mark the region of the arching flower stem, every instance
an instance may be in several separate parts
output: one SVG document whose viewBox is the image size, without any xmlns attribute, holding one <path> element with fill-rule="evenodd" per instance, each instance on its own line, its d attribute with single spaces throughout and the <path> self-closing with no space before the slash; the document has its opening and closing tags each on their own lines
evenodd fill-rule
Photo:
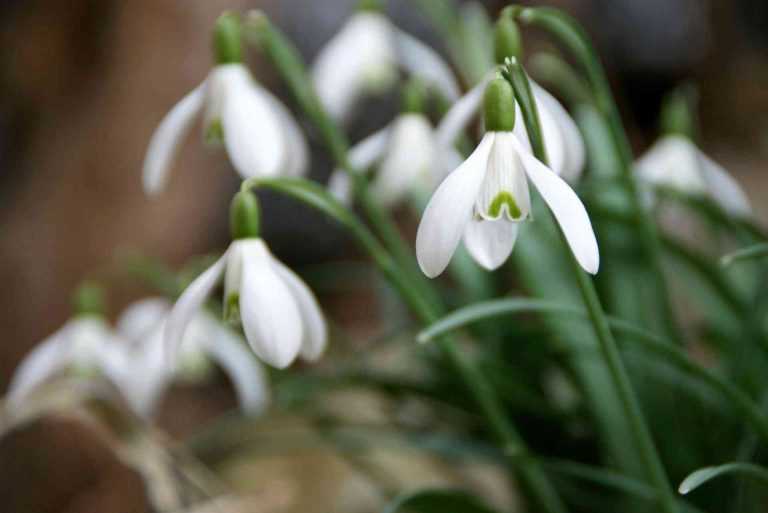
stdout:
<svg viewBox="0 0 768 513">
<path fill-rule="evenodd" d="M 639 457 L 646 469 L 648 475 L 657 491 L 660 508 L 666 513 L 676 513 L 678 509 L 675 498 L 667 476 L 651 437 L 648 427 L 619 352 L 594 284 L 583 270 L 569 250 L 565 248 L 563 250 L 568 253 L 573 275 L 580 290 L 584 305 L 594 329 L 603 358 L 627 416 Z M 520 105 L 534 152 L 538 159 L 546 163 L 546 153 L 535 103 L 526 72 L 516 58 L 507 61 L 504 74 L 513 86 L 517 100 Z M 568 245 L 562 230 L 558 227 L 564 246 Z"/>
</svg>

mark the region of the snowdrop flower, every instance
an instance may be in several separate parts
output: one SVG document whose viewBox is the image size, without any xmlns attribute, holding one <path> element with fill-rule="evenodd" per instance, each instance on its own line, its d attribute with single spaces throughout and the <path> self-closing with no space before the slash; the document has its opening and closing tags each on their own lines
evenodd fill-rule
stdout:
<svg viewBox="0 0 768 513">
<path fill-rule="evenodd" d="M 435 277 L 443 272 L 462 238 L 468 251 L 480 265 L 490 270 L 498 268 L 510 255 L 516 241 L 520 224 L 530 217 L 529 180 L 538 191 L 558 222 L 577 261 L 589 273 L 596 273 L 599 266 L 598 248 L 593 230 L 585 208 L 575 193 L 558 174 L 544 165 L 530 153 L 514 131 L 515 119 L 514 94 L 509 83 L 500 77 L 488 83 L 484 96 L 486 134 L 472 155 L 446 178 L 434 194 L 426 208 L 417 233 L 416 247 L 419 266 L 428 277 Z"/>
<path fill-rule="evenodd" d="M 737 217 L 750 217 L 752 212 L 748 199 L 738 183 L 719 165 L 707 156 L 689 139 L 681 135 L 667 135 L 658 140 L 635 164 L 636 171 L 640 180 L 650 186 L 658 186 L 667 187 L 689 195 L 706 196 L 731 215 Z"/>
<path fill-rule="evenodd" d="M 580 177 L 585 165 L 586 153 L 584 142 L 577 126 L 564 107 L 548 92 L 535 82 L 531 81 L 534 98 L 536 102 L 541 125 L 542 135 L 546 141 L 550 168 L 569 183 L 575 183 Z M 457 139 L 481 109 L 485 89 L 495 74 L 495 71 L 487 79 L 475 87 L 453 105 L 443 118 L 437 128 L 437 140 L 440 148 L 452 148 Z M 518 142 L 530 151 L 530 144 L 524 123 L 516 123 L 514 130 Z M 520 108 L 516 104 L 516 115 L 521 118 Z"/>
<path fill-rule="evenodd" d="M 338 120 L 347 118 L 355 103 L 365 94 L 389 89 L 396 82 L 399 69 L 419 78 L 438 91 L 448 100 L 452 101 L 459 97 L 459 88 L 450 68 L 438 54 L 419 40 L 395 27 L 387 17 L 376 9 L 362 9 L 351 16 L 339 32 L 320 50 L 312 69 L 312 79 L 321 102 L 331 115 Z"/>
<path fill-rule="evenodd" d="M 213 142 L 223 142 L 233 167 L 242 177 L 286 175 L 299 176 L 306 172 L 308 160 L 307 143 L 298 125 L 287 108 L 267 90 L 255 82 L 246 66 L 242 63 L 239 19 L 231 14 L 223 14 L 217 23 L 216 36 L 217 63 L 204 82 L 183 98 L 164 118 L 151 139 L 143 167 L 143 183 L 146 194 L 155 195 L 165 187 L 177 151 L 197 119 L 203 115 L 206 140 Z"/>
<path fill-rule="evenodd" d="M 192 283 L 181 296 L 170 313 L 165 330 L 165 342 L 172 355 L 176 353 L 191 321 L 218 283 L 224 278 L 225 315 L 231 318 L 238 314 L 250 347 L 263 362 L 278 368 L 286 368 L 299 356 L 310 361 L 316 361 L 325 349 L 327 336 L 325 321 L 315 298 L 305 283 L 294 273 L 272 255 L 264 241 L 258 237 L 258 206 L 252 193 L 240 191 L 233 201 L 233 235 L 235 239 L 222 257 Z M 248 220 L 237 227 L 237 221 Z"/>
<path fill-rule="evenodd" d="M 371 194 L 387 207 L 393 207 L 412 191 L 425 191 L 430 194 L 447 174 L 461 162 L 461 158 L 457 151 L 451 149 L 444 153 L 438 152 L 433 128 L 427 117 L 420 113 L 408 112 L 400 115 L 388 126 L 364 139 L 350 150 L 349 159 L 354 171 L 366 172 L 376 165 L 378 172 L 370 185 Z M 331 176 L 329 183 L 329 189 L 334 196 L 345 204 L 349 204 L 351 200 L 351 178 L 343 169 L 336 169 Z"/>
<path fill-rule="evenodd" d="M 136 412 L 145 417 L 151 416 L 168 385 L 175 380 L 192 378 L 197 382 L 201 376 L 200 369 L 208 370 L 208 361 L 216 362 L 229 376 L 237 392 L 242 410 L 250 414 L 259 414 L 265 410 L 269 401 L 269 387 L 264 370 L 257 360 L 246 350 L 241 338 L 204 310 L 199 310 L 193 317 L 181 343 L 180 354 L 175 367 L 169 366 L 164 354 L 163 339 L 164 325 L 172 305 L 163 298 L 149 298 L 130 305 L 118 319 L 116 330 L 121 339 L 119 344 L 110 344 L 104 352 L 102 360 L 104 373 L 113 381 Z"/>
<path fill-rule="evenodd" d="M 20 364 L 12 377 L 8 392 L 8 403 L 13 407 L 20 405 L 33 391 L 57 374 L 67 371 L 75 372 L 86 375 L 99 370 L 103 348 L 107 344 L 114 343 L 116 337 L 102 316 L 91 313 L 77 315 L 58 330 L 40 343 Z"/>
</svg>

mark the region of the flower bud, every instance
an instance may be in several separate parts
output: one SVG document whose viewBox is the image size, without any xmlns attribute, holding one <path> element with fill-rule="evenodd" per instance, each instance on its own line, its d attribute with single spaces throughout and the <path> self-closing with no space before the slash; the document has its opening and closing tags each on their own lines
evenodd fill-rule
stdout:
<svg viewBox="0 0 768 513">
<path fill-rule="evenodd" d="M 225 12 L 217 19 L 214 31 L 214 51 L 217 64 L 224 64 L 241 63 L 242 59 L 241 23 L 238 15 L 231 12 Z"/>
<path fill-rule="evenodd" d="M 231 235 L 233 240 L 259 237 L 260 227 L 260 209 L 258 201 L 254 193 L 247 191 L 241 191 L 236 194 L 231 202 L 230 213 L 230 227 Z"/>
<path fill-rule="evenodd" d="M 513 88 L 505 78 L 497 77 L 489 82 L 485 90 L 483 102 L 485 126 L 486 131 L 497 132 L 509 132 L 513 131 L 515 122 L 515 98 Z"/>
<path fill-rule="evenodd" d="M 522 53 L 522 41 L 519 29 L 516 23 L 511 15 L 502 14 L 495 26 L 494 33 L 494 48 L 496 63 L 503 64 L 506 58 L 513 57 L 520 57 Z"/>
</svg>

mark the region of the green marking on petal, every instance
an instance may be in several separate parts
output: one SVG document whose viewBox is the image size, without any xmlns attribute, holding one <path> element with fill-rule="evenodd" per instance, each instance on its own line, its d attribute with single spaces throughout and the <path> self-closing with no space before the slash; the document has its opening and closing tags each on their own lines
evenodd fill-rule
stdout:
<svg viewBox="0 0 768 513">
<path fill-rule="evenodd" d="M 226 299 L 224 305 L 224 310 L 223 315 L 225 322 L 237 326 L 240 324 L 240 315 L 239 304 L 240 298 L 239 293 L 231 293 Z"/>
<path fill-rule="evenodd" d="M 522 213 L 511 193 L 504 191 L 502 191 L 495 197 L 490 206 L 489 211 L 489 215 L 494 218 L 498 218 L 501 214 L 503 208 L 506 204 L 508 214 L 513 220 L 521 217 Z"/>
<path fill-rule="evenodd" d="M 224 139 L 224 130 L 223 125 L 220 119 L 216 119 L 211 121 L 207 127 L 205 133 L 205 140 L 206 144 L 214 145 L 218 145 L 223 143 Z"/>
</svg>

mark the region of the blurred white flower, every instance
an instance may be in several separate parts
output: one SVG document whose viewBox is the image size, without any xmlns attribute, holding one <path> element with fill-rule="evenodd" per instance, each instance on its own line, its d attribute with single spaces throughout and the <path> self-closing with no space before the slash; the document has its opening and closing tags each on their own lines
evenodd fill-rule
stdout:
<svg viewBox="0 0 768 513">
<path fill-rule="evenodd" d="M 173 366 L 168 365 L 163 346 L 163 335 L 166 319 L 171 310 L 172 304 L 163 298 L 150 298 L 135 303 L 127 308 L 118 320 L 116 330 L 121 339 L 118 344 L 111 344 L 103 350 L 102 370 L 118 387 L 134 410 L 143 416 L 151 416 L 166 387 L 173 381 L 179 379 L 198 381 L 208 369 L 209 362 L 215 362 L 227 373 L 238 395 L 241 409 L 248 414 L 259 414 L 265 410 L 269 402 L 269 387 L 266 375 L 261 365 L 247 350 L 241 338 L 207 312 L 201 309 L 194 316 L 180 346 L 180 353 Z"/>
<path fill-rule="evenodd" d="M 583 139 L 577 126 L 565 108 L 549 92 L 531 80 L 532 88 L 541 124 L 542 135 L 545 141 L 550 168 L 568 182 L 573 184 L 577 182 L 585 166 L 586 152 Z M 437 128 L 437 141 L 440 148 L 452 148 L 458 138 L 481 109 L 484 89 L 495 73 L 475 87 L 453 105 L 440 122 Z M 530 150 L 530 144 L 520 108 L 516 106 L 516 116 L 519 121 L 515 125 L 514 131 L 518 136 L 518 141 L 526 148 Z"/>
<path fill-rule="evenodd" d="M 437 151 L 434 129 L 424 114 L 414 113 L 403 113 L 388 126 L 364 139 L 350 150 L 349 159 L 354 171 L 367 173 L 375 166 L 379 169 L 370 185 L 372 194 L 385 206 L 390 207 L 401 201 L 411 192 L 418 190 L 430 194 L 446 175 L 461 162 L 461 157 L 454 149 L 444 153 Z M 329 189 L 334 196 L 345 204 L 349 204 L 351 200 L 351 178 L 343 169 L 335 169 L 329 181 Z"/>
<path fill-rule="evenodd" d="M 460 89 L 448 64 L 430 47 L 394 26 L 384 14 L 371 10 L 362 10 L 352 15 L 338 33 L 320 50 L 312 69 L 312 78 L 320 100 L 331 115 L 337 119 L 346 119 L 356 102 L 364 95 L 388 89 L 396 82 L 399 69 L 422 80 L 425 84 L 439 91 L 447 100 L 452 101 L 458 98 Z"/>
<path fill-rule="evenodd" d="M 419 265 L 427 277 L 435 277 L 444 271 L 463 236 L 465 246 L 474 259 L 482 266 L 490 270 L 498 268 L 512 252 L 521 222 L 529 218 L 530 212 L 529 180 L 533 183 L 559 224 L 577 261 L 587 272 L 596 273 L 599 266 L 599 255 L 596 239 L 586 210 L 576 194 L 558 175 L 534 157 L 513 132 L 486 132 L 480 144 L 470 157 L 446 178 L 434 194 L 426 208 L 417 232 L 416 248 Z"/>
<path fill-rule="evenodd" d="M 16 370 L 11 380 L 8 391 L 8 402 L 11 407 L 17 406 L 22 402 L 38 387 L 57 374 L 67 371 L 71 371 L 86 374 L 100 370 L 103 347 L 107 344 L 115 342 L 115 335 L 103 318 L 97 315 L 79 315 L 70 320 L 54 333 L 45 339 L 24 358 Z"/>
<path fill-rule="evenodd" d="M 238 310 L 246 338 L 252 349 L 261 360 L 277 368 L 286 368 L 300 355 L 305 359 L 312 361 L 320 357 L 326 346 L 327 332 L 325 321 L 315 298 L 311 291 L 301 279 L 272 255 L 264 241 L 258 238 L 236 239 L 219 260 L 190 284 L 170 313 L 165 330 L 165 344 L 172 355 L 178 352 L 189 324 L 223 276 L 225 284 L 225 308 Z"/>
<path fill-rule="evenodd" d="M 708 157 L 688 138 L 678 135 L 668 135 L 659 139 L 635 164 L 636 171 L 640 180 L 650 186 L 667 187 L 689 195 L 708 197 L 725 211 L 736 217 L 750 217 L 752 213 L 748 199 L 738 183 L 719 165 Z M 653 191 L 648 191 L 651 199 Z"/>
<path fill-rule="evenodd" d="M 223 142 L 233 166 L 242 177 L 287 175 L 298 176 L 305 174 L 308 161 L 308 150 L 306 141 L 298 125 L 286 107 L 268 91 L 255 82 L 247 68 L 241 63 L 228 63 L 215 66 L 205 81 L 182 99 L 165 117 L 153 135 L 145 159 L 143 173 L 143 183 L 146 194 L 154 195 L 162 191 L 166 184 L 176 153 L 196 120 L 204 113 L 204 128 L 207 140 L 214 142 Z"/>
</svg>

